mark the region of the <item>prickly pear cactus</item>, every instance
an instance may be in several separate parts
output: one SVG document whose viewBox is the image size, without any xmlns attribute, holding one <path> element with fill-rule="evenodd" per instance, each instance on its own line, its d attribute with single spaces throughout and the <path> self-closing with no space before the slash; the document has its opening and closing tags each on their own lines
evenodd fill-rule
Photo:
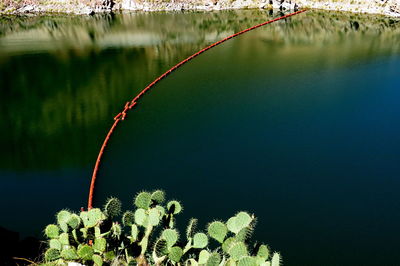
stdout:
<svg viewBox="0 0 400 266">
<path fill-rule="evenodd" d="M 74 213 L 68 210 L 62 210 L 56 214 L 56 223 L 46 226 L 44 234 L 48 239 L 48 248 L 43 255 L 46 265 L 66 265 L 70 262 L 75 262 L 87 265 L 138 265 L 142 266 L 153 265 L 170 265 L 243 266 L 280 266 L 282 256 L 278 253 L 272 253 L 266 244 L 252 243 L 251 239 L 255 223 L 254 215 L 244 212 L 240 212 L 226 221 L 214 221 L 208 224 L 203 232 L 197 230 L 197 219 L 191 219 L 188 224 L 185 233 L 181 236 L 175 225 L 176 216 L 184 210 L 182 204 L 175 200 L 169 201 L 165 204 L 165 193 L 160 190 L 151 192 L 144 191 L 137 194 L 133 201 L 134 209 L 125 211 L 122 216 L 122 203 L 116 198 L 109 198 L 103 209 L 95 208 L 78 213 Z M 116 220 L 120 217 L 121 221 Z"/>
</svg>

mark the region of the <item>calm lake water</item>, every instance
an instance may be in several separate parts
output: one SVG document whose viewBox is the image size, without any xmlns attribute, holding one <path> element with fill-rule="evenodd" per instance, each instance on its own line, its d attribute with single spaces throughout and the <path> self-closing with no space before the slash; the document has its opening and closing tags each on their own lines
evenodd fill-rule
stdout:
<svg viewBox="0 0 400 266">
<path fill-rule="evenodd" d="M 142 190 L 165 189 L 170 198 L 180 199 L 186 208 L 179 220 L 182 228 L 190 217 L 198 217 L 203 226 L 214 218 L 225 220 L 241 209 L 253 212 L 259 219 L 254 236 L 282 253 L 285 265 L 399 265 L 398 241 L 400 234 L 400 107 L 400 21 L 386 17 L 310 11 L 256 30 L 229 41 L 207 52 L 181 68 L 153 88 L 117 128 L 104 156 L 95 193 L 95 204 L 100 206 L 109 195 L 122 198 L 125 208 L 130 208 L 133 195 Z M 129 100 L 162 72 L 202 47 L 240 30 L 281 15 L 257 10 L 212 12 L 134 13 L 88 17 L 0 17 L 0 199 L 0 227 L 21 233 L 21 237 L 34 236 L 40 238 L 45 225 L 53 222 L 55 212 L 66 207 L 76 211 L 86 204 L 92 168 L 102 141 L 115 116 Z"/>
</svg>

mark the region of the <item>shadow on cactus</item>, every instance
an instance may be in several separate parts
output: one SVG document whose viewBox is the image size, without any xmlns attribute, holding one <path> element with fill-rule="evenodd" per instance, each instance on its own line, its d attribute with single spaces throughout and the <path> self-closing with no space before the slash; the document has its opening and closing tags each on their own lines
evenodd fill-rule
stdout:
<svg viewBox="0 0 400 266">
<path fill-rule="evenodd" d="M 175 220 L 177 215 L 182 212 L 183 208 L 180 202 L 173 200 L 164 204 L 165 196 L 163 191 L 158 190 L 151 193 L 147 192 L 141 192 L 132 200 L 136 210 L 121 212 L 121 202 L 115 198 L 108 199 L 103 209 L 95 208 L 85 211 L 81 211 L 79 215 L 66 210 L 61 210 L 56 216 L 57 224 L 51 224 L 46 227 L 44 232 L 48 239 L 48 248 L 44 255 L 46 265 L 63 265 L 69 262 L 76 262 L 87 265 L 198 265 L 217 266 L 222 265 L 237 266 L 250 266 L 254 265 L 273 266 L 280 266 L 280 253 L 271 253 L 267 245 L 251 241 L 251 236 L 253 232 L 256 220 L 254 216 L 244 212 L 240 212 L 226 222 L 216 221 L 209 223 L 203 232 L 196 229 L 197 219 L 190 219 L 185 234 L 180 234 L 175 226 Z M 121 224 L 116 220 L 122 215 Z"/>
</svg>

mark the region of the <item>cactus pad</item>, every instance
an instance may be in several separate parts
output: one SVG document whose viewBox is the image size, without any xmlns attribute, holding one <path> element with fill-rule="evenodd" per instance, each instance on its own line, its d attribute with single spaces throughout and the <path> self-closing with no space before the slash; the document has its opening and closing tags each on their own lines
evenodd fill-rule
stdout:
<svg viewBox="0 0 400 266">
<path fill-rule="evenodd" d="M 131 227 L 131 241 L 135 242 L 137 240 L 139 231 L 138 232 L 138 228 L 134 223 Z"/>
<path fill-rule="evenodd" d="M 229 250 L 231 246 L 235 243 L 236 239 L 234 237 L 230 237 L 228 238 L 223 242 L 222 246 L 222 250 L 227 253 L 228 253 Z"/>
<path fill-rule="evenodd" d="M 205 248 L 208 244 L 208 238 L 206 234 L 202 233 L 196 233 L 193 238 L 193 247 L 196 248 Z"/>
<path fill-rule="evenodd" d="M 181 204 L 178 201 L 174 200 L 172 201 L 171 201 L 167 203 L 167 207 L 168 213 L 173 214 L 180 214 L 178 213 L 182 212 L 183 208 Z"/>
<path fill-rule="evenodd" d="M 236 261 L 241 259 L 243 257 L 248 256 L 248 253 L 246 245 L 242 242 L 236 242 L 232 244 L 228 251 L 228 253 L 232 258 L 232 259 L 236 260 Z"/>
<path fill-rule="evenodd" d="M 252 226 L 250 225 L 247 227 L 245 227 L 240 230 L 236 235 L 236 239 L 239 241 L 243 241 L 243 242 L 251 238 L 251 236 L 254 230 Z"/>
<path fill-rule="evenodd" d="M 134 224 L 134 220 L 135 216 L 133 212 L 132 211 L 129 211 L 125 212 L 122 218 L 122 222 L 124 226 L 132 226 L 130 225 Z"/>
<path fill-rule="evenodd" d="M 206 266 L 217 266 L 219 265 L 221 261 L 221 257 L 219 253 L 217 252 L 212 252 L 209 257 L 206 263 Z"/>
<path fill-rule="evenodd" d="M 149 223 L 153 226 L 157 226 L 159 224 L 160 220 L 161 216 L 160 218 L 160 213 L 158 209 L 154 208 L 153 208 L 149 210 Z"/>
<path fill-rule="evenodd" d="M 175 262 L 179 262 L 183 254 L 183 252 L 182 248 L 178 247 L 179 246 L 175 246 L 171 248 L 170 249 L 168 255 L 169 259 Z"/>
<path fill-rule="evenodd" d="M 112 197 L 108 199 L 104 207 L 104 212 L 106 216 L 112 218 L 116 217 L 121 214 L 121 209 L 122 205 L 120 200 L 114 197 Z"/>
<path fill-rule="evenodd" d="M 79 226 L 81 222 L 81 221 L 80 217 L 76 214 L 71 214 L 70 218 L 68 219 L 67 224 L 73 229 L 77 229 Z"/>
<path fill-rule="evenodd" d="M 69 237 L 68 233 L 61 233 L 59 237 L 59 242 L 60 240 L 61 245 L 67 245 L 71 244 L 69 242 Z"/>
<path fill-rule="evenodd" d="M 208 229 L 207 229 L 209 236 L 221 243 L 223 242 L 227 234 L 228 230 L 225 224 L 219 221 L 214 221 L 208 225 Z"/>
<path fill-rule="evenodd" d="M 148 215 L 147 215 L 145 210 L 140 208 L 141 209 L 137 209 L 134 215 L 135 216 L 135 220 L 136 224 L 146 227 L 148 223 Z"/>
<path fill-rule="evenodd" d="M 103 262 L 103 260 L 101 256 L 96 254 L 95 253 L 92 257 L 92 259 L 94 263 L 94 265 L 98 266 L 102 266 Z"/>
<path fill-rule="evenodd" d="M 56 260 L 60 258 L 60 254 L 59 250 L 53 248 L 49 248 L 45 253 L 45 260 L 48 261 L 52 261 Z"/>
<path fill-rule="evenodd" d="M 237 215 L 229 219 L 227 223 L 227 226 L 230 231 L 236 234 L 239 233 L 240 230 L 248 226 L 249 226 L 253 219 L 248 213 L 244 212 L 239 212 Z"/>
<path fill-rule="evenodd" d="M 91 260 L 94 253 L 93 248 L 90 246 L 85 244 L 85 245 L 80 246 L 77 252 L 79 257 L 83 260 L 88 261 L 86 260 Z"/>
<path fill-rule="evenodd" d="M 259 266 L 259 264 L 257 262 L 256 258 L 248 256 L 244 257 L 239 260 L 237 265 L 240 266 Z"/>
<path fill-rule="evenodd" d="M 165 229 L 162 233 L 162 238 L 166 240 L 167 244 L 168 247 L 172 247 L 177 241 L 179 236 L 177 231 L 173 229 Z"/>
<path fill-rule="evenodd" d="M 49 243 L 49 247 L 54 249 L 61 250 L 62 246 L 59 240 L 57 239 L 51 239 Z"/>
<path fill-rule="evenodd" d="M 96 226 L 100 221 L 105 219 L 105 216 L 100 209 L 96 208 L 94 208 L 86 212 L 81 212 L 80 217 L 82 219 L 83 223 L 86 228 L 90 228 Z"/>
<path fill-rule="evenodd" d="M 153 250 L 159 258 L 160 257 L 161 257 L 168 254 L 167 241 L 164 239 L 158 239 L 155 244 Z"/>
<path fill-rule="evenodd" d="M 136 197 L 134 201 L 134 205 L 135 205 L 139 208 L 145 209 L 146 210 L 150 207 L 151 203 L 151 194 L 147 192 L 140 192 Z"/>
<path fill-rule="evenodd" d="M 48 238 L 52 239 L 54 238 L 58 238 L 59 234 L 59 227 L 57 225 L 52 224 L 48 225 L 45 229 L 45 234 Z"/>
<path fill-rule="evenodd" d="M 208 260 L 210 256 L 210 253 L 206 250 L 202 250 L 199 254 L 199 258 L 198 263 L 201 264 L 205 264 Z"/>
<path fill-rule="evenodd" d="M 106 250 L 106 246 L 107 242 L 105 238 L 96 238 L 94 242 L 93 247 L 94 251 L 100 253 L 104 252 Z"/>
<path fill-rule="evenodd" d="M 67 248 L 69 249 L 65 249 L 61 251 L 61 257 L 66 260 L 75 260 L 79 259 L 79 257 L 75 249 L 73 248 Z"/>
<path fill-rule="evenodd" d="M 165 200 L 165 195 L 164 191 L 160 190 L 158 190 L 154 191 L 151 195 L 151 201 L 152 199 L 155 203 L 160 204 L 164 202 Z"/>
</svg>

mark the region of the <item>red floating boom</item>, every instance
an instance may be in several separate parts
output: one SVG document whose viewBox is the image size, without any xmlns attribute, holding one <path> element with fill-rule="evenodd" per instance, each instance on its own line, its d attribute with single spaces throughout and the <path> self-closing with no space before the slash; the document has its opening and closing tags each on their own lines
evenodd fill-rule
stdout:
<svg viewBox="0 0 400 266">
<path fill-rule="evenodd" d="M 96 179 L 99 168 L 100 162 L 106 146 L 113 132 L 120 121 L 125 119 L 128 110 L 129 110 L 137 104 L 137 100 L 146 92 L 152 88 L 156 84 L 172 72 L 189 61 L 208 50 L 230 39 L 247 32 L 265 25 L 296 15 L 302 13 L 307 10 L 305 9 L 283 16 L 277 18 L 254 26 L 234 34 L 214 43 L 190 56 L 177 64 L 164 73 L 152 82 L 145 88 L 131 101 L 126 103 L 124 109 L 118 114 L 114 118 L 114 122 L 107 135 L 102 145 L 97 158 L 93 172 L 91 182 L 89 193 L 88 202 L 88 209 L 92 209 L 94 191 Z"/>
</svg>

